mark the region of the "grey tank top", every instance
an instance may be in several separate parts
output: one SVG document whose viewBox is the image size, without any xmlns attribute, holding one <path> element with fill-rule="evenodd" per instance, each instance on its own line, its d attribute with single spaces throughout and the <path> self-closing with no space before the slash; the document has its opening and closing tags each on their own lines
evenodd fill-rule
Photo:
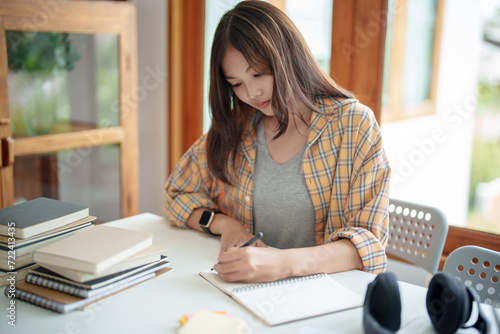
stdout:
<svg viewBox="0 0 500 334">
<path fill-rule="evenodd" d="M 315 212 L 302 170 L 302 161 L 307 145 L 302 148 L 291 160 L 282 165 L 275 162 L 269 154 L 265 138 L 263 122 L 257 124 L 257 151 L 255 167 L 254 184 L 253 212 L 255 228 L 255 232 L 261 231 L 264 235 L 262 240 L 269 246 L 282 249 L 315 246 L 314 230 Z"/>
</svg>

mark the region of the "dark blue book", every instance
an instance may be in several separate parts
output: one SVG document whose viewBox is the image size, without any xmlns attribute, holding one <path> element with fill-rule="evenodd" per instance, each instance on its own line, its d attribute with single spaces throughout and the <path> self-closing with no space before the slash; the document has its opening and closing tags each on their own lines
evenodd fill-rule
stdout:
<svg viewBox="0 0 500 334">
<path fill-rule="evenodd" d="M 2 209 L 0 209 L 0 235 L 18 238 L 28 238 L 71 223 L 89 216 L 89 209 L 85 206 L 42 197 L 25 202 Z"/>
</svg>

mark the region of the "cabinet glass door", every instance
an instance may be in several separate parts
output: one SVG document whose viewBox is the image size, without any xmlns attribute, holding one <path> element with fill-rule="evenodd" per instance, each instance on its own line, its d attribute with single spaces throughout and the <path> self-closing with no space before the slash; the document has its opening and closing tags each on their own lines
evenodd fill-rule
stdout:
<svg viewBox="0 0 500 334">
<path fill-rule="evenodd" d="M 0 179 L 1 191 L 0 202 L 2 207 L 43 196 L 88 205 L 92 214 L 103 222 L 137 213 L 137 99 L 132 98 L 136 76 L 135 7 L 130 3 L 113 3 L 61 2 L 56 10 L 50 12 L 37 1 L 29 0 L 9 5 L 0 4 L 0 97 L 6 97 L 0 104 Z"/>
</svg>

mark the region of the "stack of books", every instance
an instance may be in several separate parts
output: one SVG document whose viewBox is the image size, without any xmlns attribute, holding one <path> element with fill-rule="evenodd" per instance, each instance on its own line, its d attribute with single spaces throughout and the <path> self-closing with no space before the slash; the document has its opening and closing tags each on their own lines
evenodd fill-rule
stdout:
<svg viewBox="0 0 500 334">
<path fill-rule="evenodd" d="M 24 282 L 20 282 L 15 285 L 15 289 L 5 288 L 5 294 L 47 309 L 61 313 L 84 308 L 98 301 L 165 274 L 171 271 L 165 248 L 153 244 L 153 238 L 152 234 L 102 225 L 98 225 L 91 228 L 39 248 L 34 252 L 33 257 L 39 267 L 30 269 Z"/>
<path fill-rule="evenodd" d="M 33 252 L 38 248 L 84 230 L 93 226 L 96 217 L 90 216 L 88 207 L 41 197 L 36 199 L 5 208 L 0 210 L 0 286 L 7 285 L 7 279 L 14 276 L 17 281 L 24 279 L 29 269 L 34 267 Z"/>
</svg>

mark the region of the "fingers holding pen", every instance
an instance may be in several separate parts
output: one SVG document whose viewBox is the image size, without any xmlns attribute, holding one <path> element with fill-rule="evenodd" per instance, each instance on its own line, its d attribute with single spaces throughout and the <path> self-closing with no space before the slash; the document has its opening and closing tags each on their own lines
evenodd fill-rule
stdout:
<svg viewBox="0 0 500 334">
<path fill-rule="evenodd" d="M 240 229 L 231 230 L 221 235 L 221 248 L 220 255 L 230 250 L 235 247 L 245 247 L 249 246 L 264 247 L 268 247 L 261 239 L 263 236 L 262 232 L 258 232 L 255 236 L 242 229 L 240 225 Z"/>
<path fill-rule="evenodd" d="M 241 248 L 233 247 L 227 250 L 229 251 L 223 253 L 219 256 L 218 263 L 214 265 L 214 269 L 218 272 L 221 278 L 225 281 L 243 281 L 248 278 L 252 271 L 251 256 L 247 253 L 251 253 L 253 247 L 249 247 Z"/>
<path fill-rule="evenodd" d="M 279 250 L 269 248 L 257 247 L 244 247 L 240 248 L 234 248 L 227 252 L 219 255 L 219 262 L 213 267 L 217 271 L 222 279 L 227 282 L 261 282 L 272 281 L 281 278 L 283 271 L 280 267 L 282 261 Z"/>
<path fill-rule="evenodd" d="M 262 232 L 258 232 L 248 241 L 241 246 L 242 247 L 246 247 L 251 245 L 259 240 L 263 237 L 263 233 Z"/>
</svg>

